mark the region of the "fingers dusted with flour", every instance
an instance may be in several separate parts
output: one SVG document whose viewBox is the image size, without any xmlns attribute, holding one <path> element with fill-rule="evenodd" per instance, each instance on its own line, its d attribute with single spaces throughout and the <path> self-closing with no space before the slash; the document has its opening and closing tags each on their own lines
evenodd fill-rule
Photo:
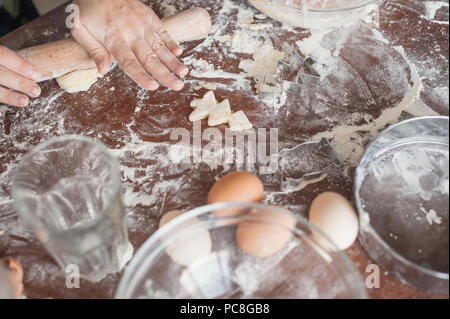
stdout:
<svg viewBox="0 0 450 319">
<path fill-rule="evenodd" d="M 174 90 L 179 90 L 183 88 L 184 84 L 181 80 L 171 73 L 167 67 L 163 64 L 152 48 L 150 48 L 146 42 L 142 40 L 136 42 L 133 46 L 134 52 L 145 69 L 150 73 L 164 85 Z"/>
<path fill-rule="evenodd" d="M 138 0 L 75 0 L 74 4 L 79 6 L 80 16 L 72 31 L 74 37 L 91 55 L 95 60 L 100 73 L 104 72 L 110 61 L 111 56 L 115 58 L 119 65 L 128 76 L 142 87 L 151 90 L 156 90 L 160 83 L 174 90 L 181 90 L 184 85 L 183 81 L 179 78 L 187 75 L 189 71 L 177 58 L 183 52 L 181 48 L 164 28 L 162 21 L 158 18 L 154 11 Z"/>
<path fill-rule="evenodd" d="M 164 27 L 162 22 L 150 8 L 144 6 L 144 11 L 135 4 L 134 10 L 139 17 L 146 28 L 144 31 L 144 38 L 153 52 L 168 69 L 181 77 L 186 76 L 189 71 L 187 67 L 182 64 L 177 58 L 177 56 L 181 55 L 183 51 L 181 47 L 176 43 Z"/>
<path fill-rule="evenodd" d="M 111 62 L 111 57 L 109 53 L 101 43 L 87 30 L 85 26 L 78 22 L 76 23 L 74 28 L 71 29 L 72 36 L 90 55 L 94 60 L 96 64 L 99 74 L 105 75 L 109 70 Z"/>
<path fill-rule="evenodd" d="M 37 76 L 37 73 L 32 65 L 18 55 L 14 52 L 3 46 L 0 46 L 0 104 L 5 104 L 13 106 L 23 107 L 29 104 L 29 97 L 37 97 L 40 95 L 41 91 L 40 87 L 36 84 L 34 80 Z"/>
<path fill-rule="evenodd" d="M 155 90 L 160 86 L 146 71 L 143 67 L 134 53 L 129 47 L 123 39 L 118 38 L 113 41 L 111 45 L 111 53 L 115 56 L 120 67 L 127 73 L 130 78 L 144 88 L 151 90 Z"/>
<path fill-rule="evenodd" d="M 0 103 L 10 105 L 10 106 L 23 107 L 27 106 L 29 104 L 29 100 L 28 96 L 13 91 L 0 86 Z"/>
</svg>

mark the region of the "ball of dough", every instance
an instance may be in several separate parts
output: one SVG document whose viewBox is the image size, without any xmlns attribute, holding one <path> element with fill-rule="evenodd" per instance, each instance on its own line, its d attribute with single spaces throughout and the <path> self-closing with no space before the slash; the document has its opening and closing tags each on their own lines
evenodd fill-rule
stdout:
<svg viewBox="0 0 450 319">
<path fill-rule="evenodd" d="M 69 73 L 60 77 L 56 78 L 56 80 L 60 87 L 69 93 L 74 93 L 84 91 L 88 91 L 91 86 L 102 76 L 98 71 L 97 68 L 91 68 L 93 69 L 80 70 Z"/>
</svg>

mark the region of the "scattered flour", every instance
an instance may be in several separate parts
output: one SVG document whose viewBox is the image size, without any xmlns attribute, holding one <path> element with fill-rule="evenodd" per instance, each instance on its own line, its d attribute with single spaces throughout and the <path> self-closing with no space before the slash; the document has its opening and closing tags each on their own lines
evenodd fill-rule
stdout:
<svg viewBox="0 0 450 319">
<path fill-rule="evenodd" d="M 239 67 L 245 71 L 249 75 L 255 79 L 257 83 L 261 81 L 263 76 L 267 74 L 275 74 L 277 69 L 277 62 L 285 58 L 286 54 L 283 52 L 278 50 L 273 47 L 272 43 L 266 40 L 262 46 L 254 53 L 252 61 L 248 59 L 240 61 Z"/>
<path fill-rule="evenodd" d="M 254 20 L 254 10 L 251 8 L 247 8 L 249 9 L 240 9 L 238 12 L 238 22 L 242 25 L 247 26 L 253 22 Z"/>
<path fill-rule="evenodd" d="M 429 211 L 426 210 L 422 207 L 420 207 L 420 210 L 425 214 L 427 222 L 431 225 L 433 225 L 433 223 L 435 223 L 439 225 L 442 223 L 442 218 L 437 215 L 436 211 L 432 209 Z"/>
<path fill-rule="evenodd" d="M 449 2 L 441 1 L 425 1 L 423 2 L 426 10 L 426 17 L 431 20 L 435 19 L 436 13 L 440 8 L 449 6 Z"/>
<path fill-rule="evenodd" d="M 162 11 L 162 15 L 163 19 L 165 17 L 171 16 L 177 13 L 178 10 L 177 9 L 173 3 L 175 1 L 169 0 L 171 1 L 165 1 L 161 2 Z"/>
<path fill-rule="evenodd" d="M 239 68 L 226 63 L 214 64 L 196 56 L 188 56 L 182 60 L 193 68 L 191 75 L 194 79 L 186 81 L 203 87 L 211 85 L 232 92 L 238 90 L 251 90 L 257 100 L 257 91 L 251 88 L 252 79 L 257 84 L 265 73 L 274 73 L 278 61 L 285 57 L 285 51 L 272 41 L 273 33 L 272 22 L 256 23 L 255 19 L 262 20 L 268 18 L 253 9 L 243 9 L 240 5 L 230 0 L 223 0 L 212 32 L 207 39 L 191 50 L 195 53 L 205 52 L 219 57 L 223 54 L 232 60 L 239 60 Z M 135 208 L 145 208 L 146 212 L 164 205 L 166 195 L 171 194 L 175 205 L 184 205 L 182 196 L 185 190 L 189 191 L 193 180 L 201 178 L 201 165 L 211 171 L 222 169 L 220 175 L 230 170 L 230 166 L 219 167 L 216 161 L 191 164 L 183 166 L 180 159 L 173 161 L 174 153 L 170 158 L 171 144 L 167 142 L 155 143 L 146 141 L 132 129 L 132 122 L 123 129 L 125 145 L 111 150 L 121 163 L 124 203 L 129 212 L 130 228 L 134 230 L 149 226 L 146 217 L 134 212 Z M 387 125 L 398 121 L 403 111 L 414 112 L 419 116 L 426 108 L 415 108 L 422 85 L 414 64 L 408 62 L 412 73 L 412 83 L 402 101 L 385 110 L 375 119 L 365 117 L 368 124 L 359 125 L 353 124 L 359 119 L 359 115 L 351 116 L 350 125 L 344 124 L 316 134 L 312 139 L 319 140 L 322 136 L 331 139 L 340 160 L 355 167 L 364 149 L 364 142 L 360 134 L 362 132 L 372 136 Z M 50 92 L 47 96 L 33 100 L 29 108 L 30 112 L 34 112 L 34 116 L 21 116 L 18 111 L 14 127 L 0 139 L 0 150 L 14 145 L 18 150 L 26 151 L 31 145 L 35 145 L 53 136 L 66 134 L 64 113 L 55 113 L 61 109 L 63 91 L 56 90 Z M 323 78 L 334 74 L 339 71 L 336 59 L 345 47 L 345 42 L 351 38 L 350 33 L 338 39 L 330 46 L 321 42 L 328 34 L 323 32 L 312 32 L 310 37 L 297 41 L 298 48 L 305 54 L 313 56 L 319 63 L 315 66 Z M 32 236 L 28 228 L 16 219 L 14 215 L 2 216 L 2 231 L 6 234 L 13 234 L 26 241 Z M 47 282 L 58 270 L 51 264 L 42 266 L 37 264 L 26 274 L 28 281 Z M 244 263 L 236 275 L 235 281 L 246 287 L 246 292 L 249 296 L 257 289 L 256 278 L 248 275 Z M 4 165 L 0 167 L 0 183 L 7 186 L 18 159 L 1 158 Z M 12 203 L 7 188 L 0 188 L 0 211 L 10 211 Z M 168 1 L 159 1 L 164 15 L 171 15 L 185 3 Z M 434 19 L 439 5 L 449 5 L 442 1 L 426 1 L 427 16 Z M 150 95 L 144 90 L 139 90 L 136 112 L 143 110 L 147 105 Z M 435 95 L 448 98 L 448 87 L 434 87 Z M 379 31 L 372 30 L 374 38 L 381 43 L 390 44 Z M 423 211 L 433 224 L 441 222 L 436 213 Z M 271 204 L 277 201 L 277 192 L 269 192 L 266 197 Z M 29 131 L 39 132 L 42 137 L 41 141 L 32 140 Z M 235 11 L 239 12 L 239 24 L 230 30 L 234 22 L 232 15 Z M 428 70 L 429 63 L 416 65 L 420 72 Z M 0 122 L 8 108 L 0 105 Z M 49 119 L 46 123 L 34 123 L 35 117 Z M 281 29 L 288 32 L 300 32 L 284 25 Z M 448 179 L 446 184 L 442 185 L 442 191 L 448 193 Z M 313 113 L 319 114 L 319 107 L 327 108 L 316 104 Z M 318 296 L 317 292 L 312 284 L 311 296 Z M 267 268 L 262 267 L 257 271 L 264 272 L 272 266 L 266 264 Z M 139 165 L 149 160 L 153 161 L 151 165 Z M 406 55 L 401 47 L 397 47 L 397 51 Z M 225 46 L 221 51 L 215 43 Z M 421 72 L 422 78 L 429 75 Z M 214 78 L 214 85 L 208 82 Z M 24 245 L 19 241 L 14 245 Z M 117 90 L 112 86 L 111 91 Z M 210 4 L 215 8 L 216 4 Z"/>
<path fill-rule="evenodd" d="M 250 298 L 257 292 L 260 287 L 261 277 L 268 274 L 272 268 L 275 268 L 284 257 L 293 249 L 299 245 L 299 241 L 292 240 L 288 244 L 283 250 L 276 255 L 266 259 L 257 264 L 250 259 L 244 261 L 239 264 L 234 272 L 233 281 L 238 284 L 243 293 L 244 298 Z"/>
<path fill-rule="evenodd" d="M 258 84 L 265 74 L 274 74 L 279 60 L 285 58 L 286 54 L 285 52 L 275 49 L 269 34 L 273 27 L 272 23 L 253 23 L 257 11 L 252 8 L 244 9 L 230 0 L 225 0 L 221 9 L 218 14 L 219 18 L 213 26 L 211 35 L 194 49 L 195 53 L 213 49 L 215 41 L 226 44 L 228 47 L 225 52 L 218 52 L 215 48 L 213 54 L 224 53 L 227 58 L 240 59 L 239 66 L 240 72 L 223 70 L 224 66 L 217 67 L 202 59 L 190 56 L 183 59 L 184 63 L 192 68 L 190 75 L 195 78 L 202 79 L 216 79 L 233 80 L 233 82 L 221 87 L 230 90 L 250 90 L 250 79 L 256 82 L 256 88 L 254 92 L 255 99 L 258 99 Z M 238 24 L 233 26 L 234 30 L 231 34 L 227 32 L 230 23 L 229 18 L 233 11 L 238 11 Z M 241 55 L 249 55 L 253 58 L 245 58 Z M 275 111 L 281 106 L 276 104 Z M 258 18 L 264 18 L 260 14 Z M 284 100 L 282 104 L 284 105 L 286 101 Z"/>
<path fill-rule="evenodd" d="M 397 122 L 403 112 L 415 105 L 414 103 L 418 97 L 422 87 L 422 83 L 415 67 L 406 57 L 402 47 L 394 47 L 394 49 L 404 57 L 411 71 L 413 84 L 409 88 L 406 94 L 400 102 L 391 108 L 384 109 L 379 117 L 375 119 L 366 119 L 367 124 L 359 125 L 340 125 L 335 127 L 329 131 L 319 133 L 313 136 L 312 140 L 317 141 L 323 138 L 331 140 L 340 161 L 354 167 L 357 165 L 364 151 L 364 140 L 360 133 L 364 132 L 368 133 L 373 138 L 377 135 L 379 131 L 389 125 Z M 341 51 L 352 36 L 352 28 L 346 28 L 331 32 L 329 31 L 321 31 L 313 32 L 310 37 L 297 42 L 297 46 L 304 54 L 312 56 L 316 62 L 314 66 L 317 71 L 321 76 L 322 80 L 330 76 L 338 77 L 342 81 L 348 81 L 350 75 L 352 78 L 354 75 L 345 70 L 342 71 L 342 62 L 340 58 Z M 370 29 L 372 39 L 381 43 L 389 43 L 377 30 Z M 394 68 L 391 74 L 396 74 Z M 330 39 L 335 40 L 330 43 Z"/>
<path fill-rule="evenodd" d="M 239 74 L 227 72 L 220 69 L 216 69 L 215 66 L 202 59 L 197 59 L 193 57 L 187 57 L 182 60 L 187 65 L 192 66 L 193 68 L 190 73 L 191 76 L 196 78 L 213 79 L 230 79 L 235 80 L 233 87 L 239 89 L 243 89 L 246 87 L 246 83 L 248 82 L 243 74 Z"/>
<path fill-rule="evenodd" d="M 255 53 L 256 49 L 261 47 L 263 43 L 259 36 L 252 33 L 247 30 L 237 30 L 231 37 L 231 49 L 235 52 L 242 53 L 251 54 Z"/>
</svg>

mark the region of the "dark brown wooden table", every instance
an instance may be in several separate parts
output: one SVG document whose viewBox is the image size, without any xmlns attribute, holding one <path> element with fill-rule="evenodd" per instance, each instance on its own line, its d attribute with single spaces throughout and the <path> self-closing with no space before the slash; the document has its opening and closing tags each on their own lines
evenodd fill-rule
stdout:
<svg viewBox="0 0 450 319">
<path fill-rule="evenodd" d="M 122 168 L 123 190 L 130 229 L 130 237 L 136 251 L 155 230 L 162 212 L 174 209 L 190 209 L 205 204 L 208 191 L 215 181 L 215 177 L 223 174 L 223 167 L 212 168 L 207 165 L 183 166 L 159 160 L 170 144 L 170 128 L 185 128 L 192 132 L 192 123 L 187 119 L 191 111 L 189 104 L 192 99 L 205 93 L 191 77 L 182 92 L 173 92 L 163 89 L 153 93 L 141 91 L 120 69 L 116 68 L 86 92 L 75 94 L 62 93 L 55 81 L 42 82 L 42 97 L 33 101 L 29 107 L 21 109 L 0 105 L 0 256 L 11 256 L 18 259 L 24 267 L 25 294 L 27 298 L 112 298 L 122 273 L 110 275 L 98 284 L 82 281 L 80 289 L 66 289 L 65 276 L 13 209 L 10 194 L 10 180 L 14 167 L 28 150 L 54 136 L 69 134 L 85 135 L 99 140 L 109 146 L 118 157 Z M 441 8 L 430 18 L 423 2 L 416 0 L 385 1 L 381 8 L 379 30 L 389 42 L 388 46 L 402 46 L 409 61 L 415 66 L 422 80 L 420 98 L 430 109 L 423 114 L 429 114 L 431 110 L 442 115 L 449 114 L 448 87 L 449 36 L 448 5 Z M 371 120 L 379 117 L 382 111 L 394 107 L 406 92 L 393 92 L 394 88 L 385 86 L 372 91 L 374 100 L 370 104 L 349 87 L 349 104 L 318 114 L 310 110 L 299 114 L 291 102 L 276 113 L 256 98 L 253 83 L 249 90 L 236 90 L 221 86 L 215 91 L 218 99 L 228 98 L 232 105 L 243 109 L 257 128 L 279 127 L 280 148 L 295 145 L 308 140 L 315 134 L 332 129 L 342 124 L 361 125 L 348 119 L 356 111 L 366 113 Z M 66 14 L 62 6 L 0 39 L 0 44 L 17 49 L 61 39 L 70 35 L 64 24 Z M 266 202 L 295 207 L 302 214 L 307 214 L 308 206 L 317 194 L 332 189 L 352 199 L 354 163 L 348 165 L 348 174 L 331 175 L 299 192 L 275 195 L 266 198 Z M 214 40 L 212 47 L 199 52 L 193 51 L 202 41 L 183 44 L 186 49 L 184 55 L 204 59 L 230 73 L 240 73 L 239 59 L 251 57 L 245 54 L 227 55 L 227 45 Z M 401 283 L 388 274 L 382 273 L 381 288 L 368 291 L 371 298 L 449 298 L 445 295 L 433 295 Z M 305 30 L 287 31 L 274 22 L 273 41 L 275 47 L 285 42 L 292 43 L 307 36 Z M 179 10 L 187 8 L 193 4 L 207 8 L 216 22 L 223 2 L 214 0 L 172 1 Z M 359 244 L 355 243 L 347 252 L 363 276 L 367 265 L 372 262 Z M 275 192 L 278 187 L 271 176 L 262 176 L 267 192 Z M 231 34 L 236 24 L 236 11 L 227 20 L 227 29 Z M 160 14 L 164 8 L 160 1 L 154 1 L 154 9 Z M 412 116 L 406 112 L 402 112 L 391 123 Z M 368 65 L 375 67 L 384 62 L 373 57 Z M 207 79 L 212 82 L 227 84 L 229 79 Z M 245 0 L 234 0 L 243 7 L 250 7 Z M 374 138 L 366 134 L 364 145 Z M 340 54 L 344 55 L 352 48 L 344 48 Z M 368 59 L 368 54 L 361 54 L 361 59 Z M 357 60 L 348 63 L 359 64 Z"/>
</svg>

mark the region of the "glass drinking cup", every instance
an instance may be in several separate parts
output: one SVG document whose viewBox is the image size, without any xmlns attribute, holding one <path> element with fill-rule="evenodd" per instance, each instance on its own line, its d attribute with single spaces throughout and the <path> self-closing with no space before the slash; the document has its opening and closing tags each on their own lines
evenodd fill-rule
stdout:
<svg viewBox="0 0 450 319">
<path fill-rule="evenodd" d="M 12 182 L 12 194 L 15 209 L 21 217 L 31 228 L 50 254 L 64 270 L 79 271 L 80 277 L 96 282 L 103 278 L 108 274 L 119 271 L 131 259 L 133 248 L 129 241 L 121 192 L 120 173 L 118 164 L 104 145 L 88 138 L 77 136 L 66 136 L 55 138 L 38 146 L 23 158 L 16 169 Z"/>
</svg>

